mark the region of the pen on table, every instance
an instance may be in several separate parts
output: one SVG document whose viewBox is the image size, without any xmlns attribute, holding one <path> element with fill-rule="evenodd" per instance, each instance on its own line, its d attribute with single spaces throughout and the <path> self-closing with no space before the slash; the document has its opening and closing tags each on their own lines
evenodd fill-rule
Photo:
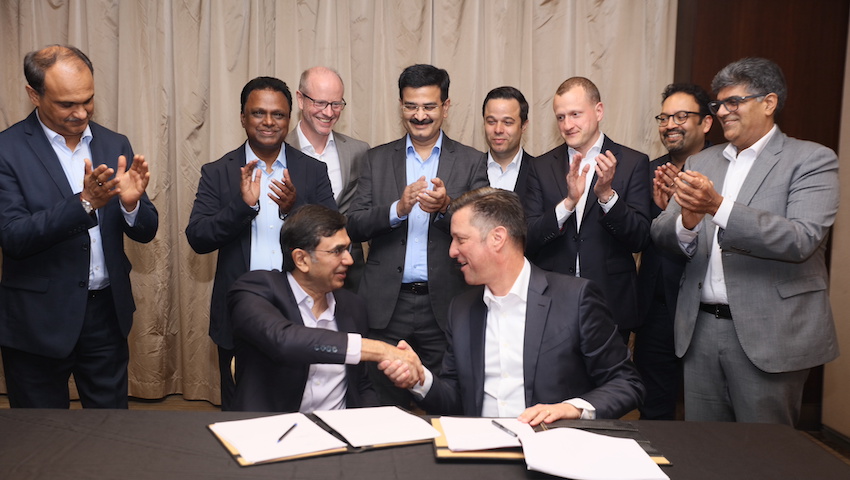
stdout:
<svg viewBox="0 0 850 480">
<path fill-rule="evenodd" d="M 504 432 L 514 437 L 517 437 L 517 434 L 511 430 L 497 422 L 496 420 L 492 420 L 491 423 L 498 428 Z"/>
<path fill-rule="evenodd" d="M 278 443 L 282 441 L 297 425 L 297 423 L 295 423 L 281 435 L 278 440 Z"/>
</svg>

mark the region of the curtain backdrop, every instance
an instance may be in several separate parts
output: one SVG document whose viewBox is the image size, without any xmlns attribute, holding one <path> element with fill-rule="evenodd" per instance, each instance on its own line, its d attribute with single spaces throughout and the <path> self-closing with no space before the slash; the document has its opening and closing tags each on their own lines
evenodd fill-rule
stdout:
<svg viewBox="0 0 850 480">
<path fill-rule="evenodd" d="M 216 159 L 246 140 L 239 121 L 239 94 L 243 85 L 254 76 L 271 75 L 285 80 L 294 94 L 301 71 L 316 64 L 335 68 L 345 81 L 347 106 L 336 129 L 376 146 L 397 139 L 405 132 L 399 121 L 397 78 L 405 66 L 429 62 L 450 72 L 452 108 L 444 128 L 452 138 L 485 150 L 480 103 L 491 88 L 509 84 L 522 90 L 532 107 L 524 148 L 537 156 L 561 143 L 550 104 L 557 86 L 569 76 L 584 75 L 598 84 L 606 111 L 601 129 L 616 141 L 656 156 L 662 151 L 653 117 L 659 110 L 661 91 L 673 78 L 677 0 L 621 0 L 279 0 L 1 0 L 0 9 L 0 131 L 25 117 L 33 108 L 25 96 L 22 60 L 26 53 L 52 43 L 73 44 L 87 53 L 95 65 L 96 121 L 129 137 L 136 152 L 145 154 L 152 171 L 148 194 L 160 212 L 160 228 L 155 240 L 147 245 L 125 242 L 133 267 L 132 279 L 137 310 L 130 338 L 130 395 L 147 399 L 180 392 L 187 398 L 219 402 L 216 351 L 207 333 L 209 306 L 216 254 L 196 255 L 184 237 L 202 165 Z M 297 122 L 296 104 L 291 127 Z"/>
</svg>

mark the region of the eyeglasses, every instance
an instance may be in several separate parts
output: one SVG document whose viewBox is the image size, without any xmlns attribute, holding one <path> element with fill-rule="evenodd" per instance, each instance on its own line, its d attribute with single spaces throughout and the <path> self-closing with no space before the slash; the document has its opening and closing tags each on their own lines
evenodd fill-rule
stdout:
<svg viewBox="0 0 850 480">
<path fill-rule="evenodd" d="M 343 110 L 347 104 L 344 100 L 331 102 L 323 100 L 316 100 L 301 91 L 301 95 L 308 99 L 312 102 L 314 106 L 320 110 L 324 110 L 329 105 L 331 106 L 332 110 L 338 112 Z"/>
<path fill-rule="evenodd" d="M 677 125 L 681 125 L 685 123 L 688 119 L 690 115 L 702 115 L 698 112 L 686 111 L 679 111 L 671 115 L 664 114 L 660 114 L 654 117 L 657 121 L 660 126 L 664 126 L 668 124 L 670 118 L 672 118 L 674 123 Z"/>
<path fill-rule="evenodd" d="M 413 103 L 408 103 L 406 102 L 401 105 L 405 113 L 416 113 L 420 109 L 427 113 L 433 112 L 440 106 L 444 105 L 444 102 L 438 103 L 431 103 L 420 105 Z"/>
<path fill-rule="evenodd" d="M 721 106 L 725 106 L 728 112 L 736 112 L 740 104 L 745 102 L 750 99 L 767 96 L 769 94 L 755 94 L 743 97 L 739 96 L 734 96 L 721 100 L 711 101 L 708 105 L 710 110 L 713 115 L 717 115 Z"/>
<path fill-rule="evenodd" d="M 332 255 L 336 257 L 340 257 L 346 252 L 351 253 L 352 249 L 352 244 L 346 245 L 348 246 L 340 245 L 333 249 L 329 250 L 314 249 L 314 251 L 327 253 Z"/>
</svg>

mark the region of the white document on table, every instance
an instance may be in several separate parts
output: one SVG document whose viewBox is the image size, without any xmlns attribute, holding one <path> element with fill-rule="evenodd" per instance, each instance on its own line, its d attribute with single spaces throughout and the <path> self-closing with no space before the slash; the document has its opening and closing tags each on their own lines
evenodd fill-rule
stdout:
<svg viewBox="0 0 850 480">
<path fill-rule="evenodd" d="M 669 478 L 639 445 L 635 440 L 600 435 L 572 428 L 555 428 L 522 438 L 523 451 L 528 468 L 552 475 L 578 480 L 669 480 Z"/>
<path fill-rule="evenodd" d="M 409 443 L 428 440 L 439 436 L 440 432 L 433 428 L 427 421 L 394 406 L 359 408 L 350 409 L 312 412 L 319 418 L 348 441 L 354 447 Z"/>
<path fill-rule="evenodd" d="M 472 418 L 450 417 L 442 416 L 440 421 L 449 449 L 455 452 L 483 450 L 516 447 L 521 447 L 519 438 L 534 433 L 533 428 L 515 418 Z M 506 429 L 519 436 L 514 436 L 493 424 L 494 421 Z"/>
<path fill-rule="evenodd" d="M 224 439 L 236 449 L 241 457 L 249 462 L 254 463 L 311 453 L 319 452 L 341 448 L 346 448 L 346 444 L 324 430 L 301 413 L 286 414 L 242 420 L 215 423 L 209 426 L 218 436 Z M 294 424 L 298 425 L 281 439 L 282 435 L 290 429 Z"/>
</svg>

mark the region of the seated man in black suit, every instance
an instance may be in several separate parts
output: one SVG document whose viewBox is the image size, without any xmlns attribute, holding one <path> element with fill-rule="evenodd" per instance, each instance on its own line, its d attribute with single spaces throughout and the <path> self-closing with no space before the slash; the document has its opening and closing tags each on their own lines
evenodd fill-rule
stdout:
<svg viewBox="0 0 850 480">
<path fill-rule="evenodd" d="M 524 258 L 526 225 L 522 207 L 516 194 L 503 190 L 484 187 L 464 195 L 452 204 L 450 256 L 458 261 L 467 284 L 481 286 L 454 298 L 449 309 L 447 338 L 449 343 L 439 376 L 434 376 L 426 369 L 423 384 L 415 385 L 418 375 L 401 362 L 380 362 L 379 367 L 397 386 L 410 388 L 429 413 L 493 417 L 517 417 L 532 425 L 564 419 L 618 418 L 638 406 L 644 394 L 644 387 L 614 324 L 600 288 L 590 280 L 541 270 Z"/>
<path fill-rule="evenodd" d="M 246 411 L 304 412 L 377 405 L 378 400 L 361 361 L 395 360 L 404 365 L 412 381 L 420 380 L 422 365 L 412 350 L 401 350 L 388 344 L 362 337 L 368 330 L 365 303 L 360 297 L 342 288 L 348 268 L 354 263 L 349 251 L 351 243 L 345 228 L 346 218 L 336 211 L 320 205 L 305 205 L 287 218 L 280 235 L 286 273 L 277 270 L 248 272 L 235 282 L 228 294 L 229 313 L 232 320 L 236 360 L 234 409 Z"/>
</svg>

